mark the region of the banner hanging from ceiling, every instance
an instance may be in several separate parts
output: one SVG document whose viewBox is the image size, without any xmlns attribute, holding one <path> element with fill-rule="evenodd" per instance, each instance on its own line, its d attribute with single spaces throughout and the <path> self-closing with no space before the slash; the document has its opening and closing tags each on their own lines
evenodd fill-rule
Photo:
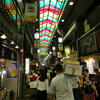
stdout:
<svg viewBox="0 0 100 100">
<path fill-rule="evenodd" d="M 57 52 L 57 56 L 58 58 L 62 58 L 62 52 Z"/>
<path fill-rule="evenodd" d="M 53 51 L 53 57 L 57 56 L 56 55 L 56 51 Z"/>
<path fill-rule="evenodd" d="M 37 4 L 33 3 L 29 4 L 31 3 L 26 3 L 25 10 L 24 21 L 29 22 L 36 22 L 37 16 Z"/>
<path fill-rule="evenodd" d="M 40 43 L 39 40 L 34 40 L 34 48 L 39 48 Z"/>
<path fill-rule="evenodd" d="M 17 62 L 13 61 L 10 61 L 8 68 L 7 75 L 8 76 L 6 77 L 13 78 L 17 77 L 18 73 L 18 69 Z"/>
<path fill-rule="evenodd" d="M 59 51 L 63 51 L 63 44 L 58 44 L 58 49 Z"/>
</svg>

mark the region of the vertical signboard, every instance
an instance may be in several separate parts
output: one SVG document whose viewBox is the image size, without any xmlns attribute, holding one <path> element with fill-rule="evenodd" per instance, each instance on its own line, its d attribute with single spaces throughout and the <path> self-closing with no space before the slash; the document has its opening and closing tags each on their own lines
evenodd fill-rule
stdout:
<svg viewBox="0 0 100 100">
<path fill-rule="evenodd" d="M 59 51 L 63 51 L 63 44 L 58 44 L 58 49 Z"/>
<path fill-rule="evenodd" d="M 79 48 L 81 52 L 79 52 L 81 56 L 84 56 L 98 52 L 97 51 L 97 47 L 96 40 L 95 33 L 96 32 L 92 31 L 90 32 L 84 36 L 84 37 L 79 40 L 80 47 Z"/>
<path fill-rule="evenodd" d="M 36 22 L 37 14 L 37 4 L 33 3 L 29 4 L 31 3 L 26 3 L 25 10 L 24 20 L 28 22 Z"/>
<path fill-rule="evenodd" d="M 25 60 L 25 74 L 28 74 L 29 73 L 30 65 L 30 60 L 31 59 L 27 58 Z"/>
<path fill-rule="evenodd" d="M 13 61 L 10 61 L 8 68 L 7 75 L 7 77 L 12 78 L 13 78 L 17 77 L 18 73 L 18 71 L 17 62 Z"/>
</svg>

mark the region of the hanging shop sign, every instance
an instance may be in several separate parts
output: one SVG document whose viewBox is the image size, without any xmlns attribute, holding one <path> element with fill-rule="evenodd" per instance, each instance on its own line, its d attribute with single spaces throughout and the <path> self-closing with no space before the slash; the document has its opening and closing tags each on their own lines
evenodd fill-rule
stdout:
<svg viewBox="0 0 100 100">
<path fill-rule="evenodd" d="M 34 48 L 39 48 L 39 40 L 34 40 Z"/>
<path fill-rule="evenodd" d="M 62 58 L 62 52 L 57 52 L 57 56 L 58 58 Z"/>
<path fill-rule="evenodd" d="M 63 44 L 58 44 L 58 49 L 59 51 L 63 51 Z"/>
<path fill-rule="evenodd" d="M 81 38 L 78 42 L 79 42 L 79 46 L 78 47 L 79 51 L 78 51 L 81 56 L 84 56 L 96 53 L 97 51 L 97 46 L 96 42 L 95 33 L 96 32 L 92 31 L 90 32 Z"/>
<path fill-rule="evenodd" d="M 29 22 L 36 22 L 37 16 L 37 4 L 33 3 L 29 4 L 31 3 L 26 3 L 25 10 L 24 21 Z"/>
<path fill-rule="evenodd" d="M 65 55 L 70 55 L 71 53 L 71 48 L 68 46 L 66 46 L 64 47 Z"/>
<path fill-rule="evenodd" d="M 57 56 L 56 55 L 56 51 L 53 51 L 53 57 Z"/>
<path fill-rule="evenodd" d="M 13 78 L 17 77 L 18 73 L 18 69 L 17 62 L 13 61 L 10 61 L 10 63 L 8 67 L 8 70 L 7 75 L 9 78 Z"/>
<path fill-rule="evenodd" d="M 25 74 L 28 74 L 30 70 L 30 59 L 29 58 L 25 58 Z"/>
<path fill-rule="evenodd" d="M 64 73 L 67 74 L 71 75 L 75 75 L 79 76 L 82 75 L 82 66 L 78 65 L 70 64 L 66 64 L 65 71 Z"/>
</svg>

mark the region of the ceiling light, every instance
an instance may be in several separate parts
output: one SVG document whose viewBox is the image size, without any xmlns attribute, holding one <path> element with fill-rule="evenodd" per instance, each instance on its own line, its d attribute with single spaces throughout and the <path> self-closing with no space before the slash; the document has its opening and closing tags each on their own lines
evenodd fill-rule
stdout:
<svg viewBox="0 0 100 100">
<path fill-rule="evenodd" d="M 14 48 L 18 49 L 20 47 L 18 45 Z"/>
<path fill-rule="evenodd" d="M 19 51 L 23 52 L 23 49 L 22 49 Z"/>
<path fill-rule="evenodd" d="M 61 22 L 64 22 L 64 19 L 62 19 Z"/>
<path fill-rule="evenodd" d="M 56 50 L 56 48 L 54 47 L 52 47 L 52 50 Z"/>
<path fill-rule="evenodd" d="M 75 3 L 71 1 L 70 3 L 69 1 L 69 5 L 73 5 Z"/>
<path fill-rule="evenodd" d="M 39 29 L 36 29 L 36 31 L 39 31 Z"/>
<path fill-rule="evenodd" d="M 49 53 L 50 54 L 52 54 L 51 50 Z"/>
<path fill-rule="evenodd" d="M 62 37 L 59 37 L 58 40 L 59 43 L 62 43 Z"/>
<path fill-rule="evenodd" d="M 2 36 L 1 34 L 1 39 L 6 39 L 7 38 L 5 34 L 3 34 Z"/>
<path fill-rule="evenodd" d="M 38 49 L 37 52 L 40 53 L 40 49 Z"/>
<path fill-rule="evenodd" d="M 40 33 L 36 32 L 34 37 L 35 39 L 39 39 L 39 34 Z"/>
<path fill-rule="evenodd" d="M 10 45 L 11 43 L 12 45 L 15 44 L 14 41 L 11 41 Z"/>
</svg>

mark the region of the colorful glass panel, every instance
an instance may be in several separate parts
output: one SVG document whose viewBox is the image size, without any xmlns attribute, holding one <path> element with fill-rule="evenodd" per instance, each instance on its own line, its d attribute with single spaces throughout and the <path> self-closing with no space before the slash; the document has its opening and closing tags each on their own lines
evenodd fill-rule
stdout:
<svg viewBox="0 0 100 100">
<path fill-rule="evenodd" d="M 45 47 L 49 46 L 54 35 L 56 29 L 58 25 L 64 10 L 66 5 L 67 5 L 68 0 L 41 0 L 40 3 L 40 45 L 41 47 Z"/>
</svg>

